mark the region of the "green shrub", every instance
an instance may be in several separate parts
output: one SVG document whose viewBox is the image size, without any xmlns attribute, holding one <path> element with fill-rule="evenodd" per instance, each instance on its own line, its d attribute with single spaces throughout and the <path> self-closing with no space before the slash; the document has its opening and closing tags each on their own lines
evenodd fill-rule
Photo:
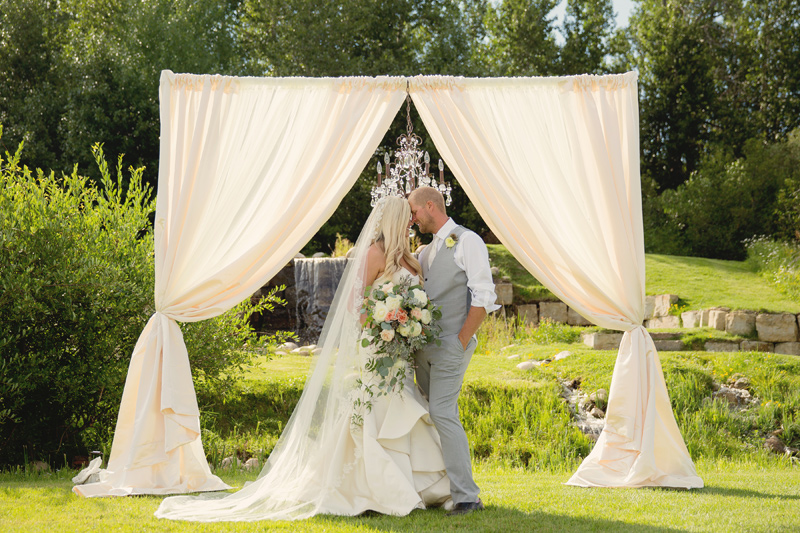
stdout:
<svg viewBox="0 0 800 533">
<path fill-rule="evenodd" d="M 21 144 L 17 153 L 0 160 L 0 378 L 0 466 L 36 459 L 60 463 L 90 450 L 109 448 L 131 352 L 154 307 L 153 239 L 148 218 L 156 206 L 149 189 L 142 181 L 142 168 L 131 169 L 124 184 L 121 156 L 113 180 L 100 145 L 92 147 L 102 178 L 98 185 L 76 173 L 60 178 L 20 166 Z M 253 354 L 263 352 L 283 337 L 257 337 L 249 322 L 249 317 L 285 303 L 274 296 L 279 286 L 263 298 L 244 302 L 214 319 L 181 325 L 198 391 L 225 397 Z"/>
<path fill-rule="evenodd" d="M 148 217 L 155 207 L 148 187 L 142 184 L 142 169 L 131 169 L 128 190 L 121 190 L 122 160 L 118 160 L 116 181 L 111 176 L 100 145 L 93 146 L 93 153 L 102 173 L 101 189 L 76 172 L 60 179 L 19 165 L 21 146 L 15 155 L 0 159 L 0 328 L 0 464 L 14 464 L 26 458 L 63 461 L 63 455 L 85 450 L 84 440 L 107 441 L 115 417 L 132 348 L 152 311 L 153 253 Z"/>
<path fill-rule="evenodd" d="M 777 241 L 764 237 L 756 237 L 746 241 L 748 261 L 752 266 L 771 281 L 781 292 L 800 301 L 800 245 Z"/>
</svg>

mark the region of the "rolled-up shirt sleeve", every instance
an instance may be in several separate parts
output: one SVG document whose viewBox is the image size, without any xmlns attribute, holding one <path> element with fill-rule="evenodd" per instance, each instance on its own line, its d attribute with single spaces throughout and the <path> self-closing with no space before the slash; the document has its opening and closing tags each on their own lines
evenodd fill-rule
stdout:
<svg viewBox="0 0 800 533">
<path fill-rule="evenodd" d="M 495 288 L 490 269 L 488 251 L 484 242 L 478 235 L 470 231 L 466 231 L 461 236 L 460 242 L 454 255 L 455 264 L 464 271 L 467 277 L 467 285 L 471 295 L 471 307 L 485 307 L 487 314 L 500 308 L 495 302 L 496 298 Z"/>
</svg>

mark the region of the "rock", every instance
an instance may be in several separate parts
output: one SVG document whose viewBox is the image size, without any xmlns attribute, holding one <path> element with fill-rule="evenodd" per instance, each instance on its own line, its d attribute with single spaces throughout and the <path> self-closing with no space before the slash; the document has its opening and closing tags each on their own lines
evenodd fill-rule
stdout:
<svg viewBox="0 0 800 533">
<path fill-rule="evenodd" d="M 743 390 L 749 390 L 750 386 L 750 380 L 746 377 L 742 376 L 733 381 L 730 385 L 731 388 Z"/>
<path fill-rule="evenodd" d="M 40 461 L 35 461 L 31 463 L 31 469 L 37 473 L 48 472 L 52 469 L 50 467 L 47 463 Z"/>
<path fill-rule="evenodd" d="M 228 456 L 230 457 L 226 457 L 221 461 L 220 466 L 221 469 L 228 469 L 234 466 L 238 466 L 240 463 L 239 459 L 233 456 Z"/>
<path fill-rule="evenodd" d="M 553 360 L 559 360 L 563 359 L 572 355 L 570 351 L 563 351 L 556 354 L 553 358 Z"/>
<path fill-rule="evenodd" d="M 742 406 L 752 401 L 750 393 L 747 390 L 733 389 L 726 386 L 721 386 L 719 390 L 712 393 L 712 398 L 724 400 L 732 407 L 737 407 Z"/>
<path fill-rule="evenodd" d="M 800 355 L 800 342 L 784 342 L 782 343 L 776 343 L 774 346 L 774 353 L 790 355 Z"/>
<path fill-rule="evenodd" d="M 328 256 L 325 253 L 321 252 L 317 252 L 312 255 L 312 258 L 323 258 Z"/>
<path fill-rule="evenodd" d="M 604 418 L 605 414 L 603 410 L 597 407 L 593 407 L 589 413 L 592 416 L 599 419 Z"/>
<path fill-rule="evenodd" d="M 490 271 L 493 278 L 495 278 L 499 277 L 500 273 L 499 267 L 493 266 L 491 268 L 490 266 Z"/>
<path fill-rule="evenodd" d="M 709 325 L 709 320 L 710 312 L 709 308 L 704 310 L 700 311 L 700 320 L 699 327 L 708 327 Z"/>
<path fill-rule="evenodd" d="M 726 326 L 725 330 L 728 334 L 747 336 L 752 335 L 755 331 L 755 322 L 756 318 L 755 313 L 746 311 L 731 311 L 726 318 Z"/>
<path fill-rule="evenodd" d="M 704 350 L 710 352 L 735 352 L 739 351 L 739 343 L 732 341 L 707 341 L 704 346 Z"/>
<path fill-rule="evenodd" d="M 671 306 L 677 302 L 679 298 L 678 295 L 670 294 L 655 295 L 655 301 L 654 306 L 653 317 L 664 317 L 669 316 L 670 312 Z"/>
<path fill-rule="evenodd" d="M 501 282 L 496 284 L 495 285 L 495 291 L 497 298 L 495 303 L 499 305 L 511 305 L 513 302 L 513 284 L 505 282 Z"/>
<path fill-rule="evenodd" d="M 501 352 L 504 351 L 514 348 L 518 345 L 514 344 L 511 344 L 504 347 L 500 350 Z"/>
<path fill-rule="evenodd" d="M 764 444 L 764 448 L 772 452 L 780 454 L 784 454 L 787 452 L 787 448 L 781 439 L 776 436 L 770 436 L 765 440 Z"/>
<path fill-rule="evenodd" d="M 546 319 L 559 323 L 567 323 L 568 317 L 566 304 L 562 302 L 548 302 L 544 301 L 539 303 L 539 320 L 542 321 Z"/>
<path fill-rule="evenodd" d="M 684 345 L 683 341 L 679 340 L 654 340 L 654 345 L 658 351 L 680 351 L 684 349 Z"/>
<path fill-rule="evenodd" d="M 252 457 L 246 461 L 243 467 L 245 471 L 252 471 L 258 469 L 260 465 L 259 461 L 256 457 Z"/>
<path fill-rule="evenodd" d="M 592 323 L 577 312 L 571 308 L 568 307 L 567 312 L 567 324 L 575 326 L 589 326 L 593 325 Z"/>
<path fill-rule="evenodd" d="M 515 360 L 520 358 L 520 355 L 516 354 L 515 355 L 511 355 L 506 358 L 509 360 Z"/>
<path fill-rule="evenodd" d="M 623 333 L 590 332 L 582 335 L 584 344 L 593 349 L 600 350 L 618 350 L 622 339 Z"/>
<path fill-rule="evenodd" d="M 787 342 L 793 342 L 798 340 L 798 330 L 797 319 L 795 315 L 787 313 L 777 314 L 771 314 L 763 313 L 756 316 L 756 327 L 758 334 L 758 340 L 778 343 Z"/>
<path fill-rule="evenodd" d="M 517 316 L 523 320 L 530 325 L 537 326 L 539 322 L 539 315 L 538 306 L 535 304 L 525 304 L 521 305 L 518 305 L 516 309 L 517 311 Z"/>
<path fill-rule="evenodd" d="M 680 317 L 684 328 L 695 328 L 700 327 L 702 311 L 696 310 L 698 311 L 689 311 L 681 313 Z"/>
<path fill-rule="evenodd" d="M 648 321 L 646 326 L 648 329 L 653 328 L 653 329 L 660 328 L 680 328 L 680 318 L 676 316 L 663 316 L 653 318 Z"/>
<path fill-rule="evenodd" d="M 769 342 L 759 341 L 746 340 L 741 342 L 740 347 L 740 351 L 755 352 L 774 352 L 774 344 Z"/>
<path fill-rule="evenodd" d="M 529 361 L 525 361 L 518 364 L 516 366 L 517 369 L 525 371 L 530 370 L 535 366 L 533 362 Z"/>
<path fill-rule="evenodd" d="M 648 295 L 645 299 L 645 314 L 644 318 L 645 320 L 653 318 L 654 314 L 655 304 L 655 295 Z"/>
<path fill-rule="evenodd" d="M 283 350 L 287 351 L 291 351 L 298 348 L 299 347 L 296 343 L 290 342 L 286 342 L 277 348 Z"/>
<path fill-rule="evenodd" d="M 708 326 L 716 329 L 722 331 L 726 330 L 727 317 L 728 313 L 725 309 L 712 309 L 709 313 L 709 322 Z"/>
<path fill-rule="evenodd" d="M 599 389 L 590 395 L 589 398 L 592 402 L 597 403 L 603 403 L 607 402 L 608 398 L 608 392 L 604 389 Z"/>
<path fill-rule="evenodd" d="M 310 351 L 312 352 L 309 352 L 313 355 L 318 355 L 322 352 L 322 348 L 317 347 Z"/>
<path fill-rule="evenodd" d="M 566 386 L 571 389 L 575 390 L 579 388 L 581 381 L 577 377 L 566 382 L 565 385 Z"/>
<path fill-rule="evenodd" d="M 300 252 L 299 252 L 293 257 L 296 259 L 302 259 L 306 257 L 305 255 Z"/>
<path fill-rule="evenodd" d="M 274 353 L 274 355 L 279 356 L 287 356 L 288 354 L 288 352 L 281 350 L 276 350 Z"/>
</svg>

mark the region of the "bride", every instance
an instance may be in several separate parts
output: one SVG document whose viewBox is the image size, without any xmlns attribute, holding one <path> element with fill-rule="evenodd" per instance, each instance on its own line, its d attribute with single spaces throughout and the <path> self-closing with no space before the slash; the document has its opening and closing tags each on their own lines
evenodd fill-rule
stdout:
<svg viewBox="0 0 800 533">
<path fill-rule="evenodd" d="M 413 372 L 407 372 L 406 384 L 398 391 L 372 398 L 371 409 L 361 410 L 354 424 L 354 398 L 359 392 L 359 383 L 370 380 L 365 363 L 372 353 L 359 342 L 366 334 L 361 307 L 365 288 L 377 283 L 410 281 L 419 284 L 421 267 L 409 250 L 408 231 L 412 212 L 407 201 L 396 196 L 379 200 L 362 230 L 349 260 L 323 328 L 319 343 L 322 350 L 314 363 L 297 406 L 258 479 L 237 492 L 171 497 L 164 500 L 155 514 L 160 518 L 200 521 L 300 520 L 318 514 L 357 515 L 369 510 L 391 515 L 406 515 L 415 509 L 452 504 L 439 437 L 429 417 L 427 403 L 413 383 Z"/>
</svg>

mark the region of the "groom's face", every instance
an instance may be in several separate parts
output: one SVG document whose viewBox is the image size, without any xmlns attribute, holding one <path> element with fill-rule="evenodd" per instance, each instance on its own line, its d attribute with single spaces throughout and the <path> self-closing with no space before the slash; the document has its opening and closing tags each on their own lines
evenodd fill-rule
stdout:
<svg viewBox="0 0 800 533">
<path fill-rule="evenodd" d="M 411 199 L 409 199 L 409 203 L 412 213 L 412 218 L 411 220 L 412 224 L 417 224 L 418 228 L 421 233 L 433 233 L 433 217 L 429 211 L 433 203 L 429 202 L 422 204 L 418 204 Z"/>
</svg>

